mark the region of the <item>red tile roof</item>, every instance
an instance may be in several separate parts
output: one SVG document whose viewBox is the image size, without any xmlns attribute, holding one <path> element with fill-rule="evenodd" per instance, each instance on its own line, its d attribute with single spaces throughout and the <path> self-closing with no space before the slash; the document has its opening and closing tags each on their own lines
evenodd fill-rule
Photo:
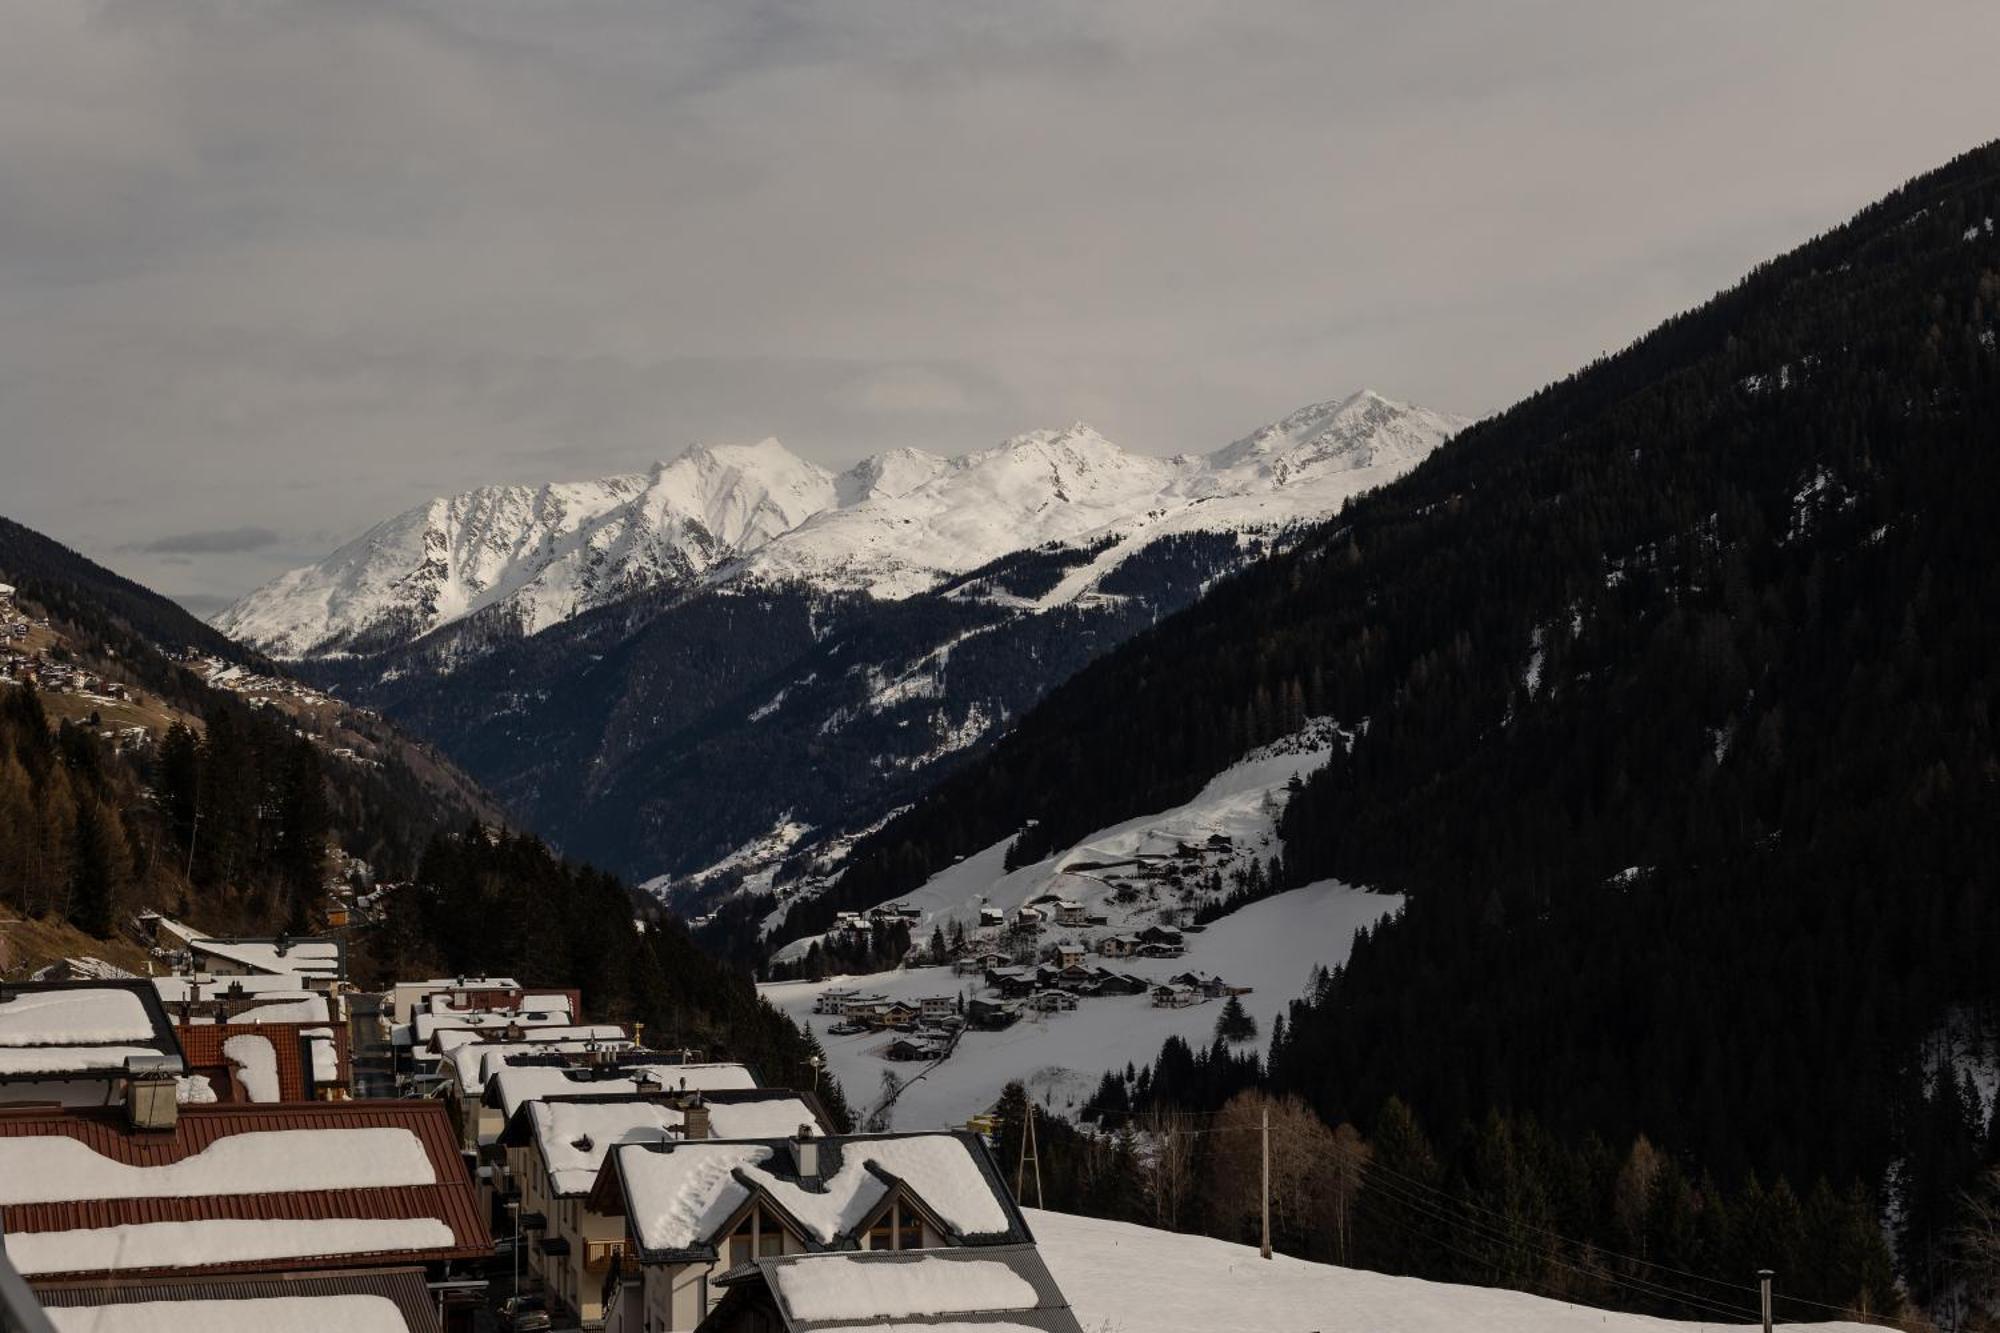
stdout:
<svg viewBox="0 0 2000 1333">
<path fill-rule="evenodd" d="M 0 1108 L 0 1137 L 70 1137 L 114 1161 L 153 1167 L 182 1160 L 231 1135 L 280 1130 L 321 1130 L 384 1127 L 408 1129 L 421 1143 L 437 1177 L 435 1184 L 175 1198 L 125 1198 L 10 1205 L 0 1209 L 0 1229 L 11 1234 L 202 1219 L 327 1219 L 438 1218 L 452 1230 L 452 1245 L 423 1251 L 398 1250 L 310 1259 L 312 1268 L 380 1266 L 386 1256 L 397 1262 L 423 1262 L 490 1257 L 491 1240 L 445 1107 L 436 1101 L 361 1101 L 263 1105 L 196 1105 L 183 1107 L 173 1131 L 132 1131 L 125 1126 L 122 1109 L 90 1110 L 37 1107 Z M 219 1263 L 192 1269 L 119 1271 L 121 1279 L 168 1271 L 183 1273 L 260 1272 L 299 1268 L 306 1260 L 290 1258 Z"/>
<path fill-rule="evenodd" d="M 175 1031 L 185 1058 L 188 1073 L 207 1076 L 219 1102 L 238 1102 L 250 1100 L 231 1074 L 231 1066 L 223 1052 L 223 1044 L 229 1037 L 245 1035 L 267 1038 L 275 1052 L 281 1102 L 301 1102 L 315 1099 L 309 1078 L 310 1069 L 301 1034 L 306 1029 L 332 1032 L 339 1066 L 339 1083 L 343 1089 L 351 1083 L 348 1027 L 337 1023 L 296 1022 L 241 1024 L 176 1024 Z"/>
</svg>

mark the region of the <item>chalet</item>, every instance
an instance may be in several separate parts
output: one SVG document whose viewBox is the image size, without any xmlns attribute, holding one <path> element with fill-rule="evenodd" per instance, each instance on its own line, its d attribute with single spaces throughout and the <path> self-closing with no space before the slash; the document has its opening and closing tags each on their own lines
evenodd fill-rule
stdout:
<svg viewBox="0 0 2000 1333">
<path fill-rule="evenodd" d="M 888 1059 L 901 1062 L 937 1060 L 944 1054 L 944 1047 L 932 1041 L 908 1037 L 902 1037 L 890 1044 L 885 1053 Z"/>
<path fill-rule="evenodd" d="M 1058 968 L 1042 968 L 1037 970 L 1037 980 L 1042 987 L 1063 990 L 1075 995 L 1095 995 L 1099 989 L 1099 979 L 1095 970 L 1079 964 Z"/>
<path fill-rule="evenodd" d="M 924 1022 L 939 1022 L 953 1018 L 957 1013 L 957 997 L 949 995 L 921 997 L 918 1001 L 919 1019 Z"/>
<path fill-rule="evenodd" d="M 86 1328 L 223 1329 L 353 1328 L 357 1297 L 368 1306 L 369 1328 L 389 1333 L 440 1333 L 436 1298 L 426 1284 L 426 1272 L 418 1266 L 346 1269 L 318 1274 L 287 1272 L 280 1275 L 217 1273 L 197 1277 L 169 1276 L 135 1280 L 119 1278 L 78 1281 L 37 1281 L 32 1294 L 45 1310 L 65 1312 L 55 1316 L 60 1329 Z M 126 1314 L 110 1307 L 139 1306 Z"/>
<path fill-rule="evenodd" d="M 966 1019 L 968 1026 L 974 1029 L 987 1031 L 1002 1030 L 1013 1025 L 1019 1018 L 1019 1008 L 1013 1003 L 973 999 L 967 1005 Z"/>
<path fill-rule="evenodd" d="M 1016 930 L 1037 931 L 1041 929 L 1046 919 L 1045 913 L 1039 908 L 1032 905 L 1025 905 L 1015 910 L 1014 923 Z"/>
<path fill-rule="evenodd" d="M 1120 973 L 1099 967 L 1093 970 L 1099 994 L 1108 995 L 1136 995 L 1146 993 L 1150 984 L 1144 979 L 1128 973 Z"/>
<path fill-rule="evenodd" d="M 1078 967 L 1082 965 L 1087 952 L 1082 944 L 1072 940 L 1063 940 L 1053 946 L 1052 955 L 1057 966 L 1063 968 Z"/>
<path fill-rule="evenodd" d="M 715 1279 L 725 1294 L 702 1326 L 703 1333 L 806 1333 L 836 1322 L 844 1327 L 905 1330 L 994 1328 L 1019 1333 L 1081 1333 L 1080 1324 L 1033 1244 L 911 1252 L 867 1251 L 793 1254 L 758 1258 Z M 914 1292 L 924 1293 L 919 1311 L 910 1309 Z"/>
<path fill-rule="evenodd" d="M 1067 899 L 1061 899 L 1054 905 L 1057 924 L 1067 927 L 1081 927 L 1088 924 L 1088 912 L 1081 903 Z"/>
<path fill-rule="evenodd" d="M 137 1088 L 128 1108 L 14 1108 L 0 1112 L 0 1205 L 6 1219 L 8 1259 L 34 1283 L 167 1277 L 190 1281 L 244 1273 L 289 1274 L 421 1265 L 431 1279 L 444 1279 L 459 1265 L 483 1266 L 492 1256 L 491 1237 L 463 1171 L 445 1108 L 431 1101 L 358 1101 L 285 1107 L 143 1104 Z"/>
<path fill-rule="evenodd" d="M 475 1136 L 473 1143 L 493 1141 L 524 1103 L 585 1094 L 647 1095 L 756 1089 L 759 1085 L 747 1066 L 730 1063 L 680 1064 L 669 1062 L 662 1053 L 632 1050 L 579 1067 L 558 1056 L 517 1056 L 495 1069 L 481 1091 L 477 1116 L 467 1116 Z"/>
<path fill-rule="evenodd" d="M 488 1153 L 500 1201 L 518 1209 L 521 1234 L 534 1239 L 522 1256 L 531 1276 L 539 1278 L 546 1293 L 585 1324 L 595 1326 L 602 1322 L 603 1280 L 613 1258 L 625 1252 L 625 1220 L 591 1211 L 587 1198 L 608 1154 L 621 1144 L 782 1137 L 805 1127 L 826 1132 L 825 1112 L 811 1095 L 779 1090 L 741 1089 L 710 1093 L 586 1094 L 527 1102 L 518 1109 Z"/>
<path fill-rule="evenodd" d="M 338 939 L 306 936 L 244 937 L 211 936 L 167 918 L 155 916 L 148 921 L 160 946 L 186 951 L 197 968 L 215 975 L 235 976 L 252 975 L 293 977 L 299 988 L 331 993 L 344 985 L 346 976 L 345 942 Z"/>
<path fill-rule="evenodd" d="M 1205 997 L 1192 988 L 1168 984 L 1161 984 L 1153 987 L 1150 993 L 1152 1006 L 1163 1008 L 1176 1008 L 1187 1007 L 1202 1003 Z"/>
<path fill-rule="evenodd" d="M 1010 955 L 992 950 L 965 955 L 956 961 L 955 970 L 964 973 L 983 973 L 993 968 L 1004 967 L 1012 962 Z"/>
<path fill-rule="evenodd" d="M 812 1008 L 814 1014 L 843 1014 L 846 1001 L 856 994 L 854 988 L 828 988 L 816 996 Z"/>
<path fill-rule="evenodd" d="M 896 1000 L 880 1006 L 866 1021 L 879 1028 L 902 1030 L 914 1027 L 921 1017 L 921 1011 L 917 1006 L 906 1001 Z"/>
<path fill-rule="evenodd" d="M 1168 984 L 1193 990 L 1206 999 L 1224 998 L 1228 996 L 1250 994 L 1254 988 L 1248 987 L 1231 986 L 1216 975 L 1191 971 L 1178 974 L 1168 979 Z"/>
<path fill-rule="evenodd" d="M 1036 986 L 1036 979 L 1034 974 L 1025 969 L 1009 967 L 1005 968 L 992 968 L 987 971 L 985 979 L 988 985 L 1005 999 L 1023 998 L 1032 993 Z"/>
<path fill-rule="evenodd" d="M 1078 1001 L 1076 996 L 1065 991 L 1056 989 L 1048 989 L 1035 992 L 1029 999 L 1030 1006 L 1040 1012 L 1049 1013 L 1074 1011 L 1077 1007 Z"/>
<path fill-rule="evenodd" d="M 0 982 L 0 1104 L 51 1103 L 74 1107 L 127 1105 L 135 1082 L 151 1087 L 165 1086 L 170 1107 L 176 1079 L 186 1072 L 181 1046 L 157 991 L 147 981 L 135 979 L 79 982 Z"/>
<path fill-rule="evenodd" d="M 851 1021 L 866 1022 L 871 1020 L 889 1005 L 886 996 L 878 993 L 869 995 L 853 994 L 846 999 L 841 1010 L 841 1015 Z"/>
<path fill-rule="evenodd" d="M 1135 951 L 1138 957 L 1148 959 L 1172 959 L 1182 957 L 1185 953 L 1184 945 L 1159 943 L 1144 943 Z"/>
<path fill-rule="evenodd" d="M 616 1333 L 694 1329 L 726 1294 L 718 1279 L 756 1259 L 829 1252 L 937 1250 L 1027 1245 L 1032 1239 L 983 1140 L 963 1132 L 622 1145 L 609 1154 L 588 1199 L 593 1211 L 624 1217 L 629 1265 L 621 1263 L 606 1277 L 605 1328 Z"/>
<path fill-rule="evenodd" d="M 1160 957 L 1179 956 L 1185 949 L 1185 939 L 1180 930 L 1154 924 L 1138 932 L 1142 956 L 1156 956 Z"/>
<path fill-rule="evenodd" d="M 982 906 L 979 910 L 978 923 L 981 928 L 999 928 L 1005 925 L 1005 914 L 1000 908 L 989 906 Z"/>
<path fill-rule="evenodd" d="M 1116 958 L 1129 958 L 1136 954 L 1142 943 L 1138 936 L 1130 934 L 1116 934 L 1102 938 L 1097 945 L 1100 956 Z"/>
</svg>

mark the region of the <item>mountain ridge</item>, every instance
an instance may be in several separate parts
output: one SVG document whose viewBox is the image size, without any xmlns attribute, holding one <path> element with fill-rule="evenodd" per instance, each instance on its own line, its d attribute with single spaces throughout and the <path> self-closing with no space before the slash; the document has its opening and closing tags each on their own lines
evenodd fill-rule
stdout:
<svg viewBox="0 0 2000 1333">
<path fill-rule="evenodd" d="M 1125 449 L 1081 421 L 1063 429 L 1024 432 L 990 448 L 951 457 L 905 447 L 878 453 L 837 474 L 795 455 L 774 438 L 747 445 L 696 444 L 647 471 L 583 481 L 482 487 L 429 500 L 378 524 L 321 561 L 280 575 L 215 616 L 215 626 L 279 659 L 378 653 L 476 615 L 497 616 L 527 635 L 642 591 L 737 582 L 799 582 L 882 598 L 911 597 L 1009 553 L 1054 542 L 1088 545 L 1129 529 L 1164 532 L 1302 521 L 1329 513 L 1345 495 L 1410 464 L 1467 422 L 1365 391 L 1305 408 L 1213 453 L 1162 457 Z"/>
</svg>

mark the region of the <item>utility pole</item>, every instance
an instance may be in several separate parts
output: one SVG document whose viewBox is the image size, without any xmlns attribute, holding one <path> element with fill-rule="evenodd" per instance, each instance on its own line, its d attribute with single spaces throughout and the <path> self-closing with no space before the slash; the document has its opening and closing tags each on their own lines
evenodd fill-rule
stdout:
<svg viewBox="0 0 2000 1333">
<path fill-rule="evenodd" d="M 1017 1163 L 1016 1200 L 1025 1204 L 1023 1189 L 1027 1162 L 1032 1159 L 1034 1163 L 1034 1177 L 1036 1185 L 1036 1208 L 1044 1208 L 1042 1186 L 1035 1126 L 1036 1112 L 1035 1104 L 1030 1099 L 1027 1103 L 1027 1113 L 1019 1159 Z"/>
<path fill-rule="evenodd" d="M 1269 1109 L 1267 1104 L 1262 1110 L 1261 1125 L 1261 1243 L 1260 1252 L 1263 1259 L 1270 1260 L 1272 1256 L 1270 1221 L 1270 1162 Z"/>
<path fill-rule="evenodd" d="M 1760 1269 L 1759 1273 L 1761 1294 L 1761 1316 L 1763 1333 L 1771 1333 L 1773 1325 L 1772 1314 L 1772 1284 L 1774 1273 L 1768 1269 Z"/>
</svg>

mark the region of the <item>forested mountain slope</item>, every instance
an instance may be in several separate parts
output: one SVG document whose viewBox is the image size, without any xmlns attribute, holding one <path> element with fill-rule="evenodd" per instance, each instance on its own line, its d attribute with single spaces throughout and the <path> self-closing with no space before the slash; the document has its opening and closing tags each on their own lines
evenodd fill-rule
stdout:
<svg viewBox="0 0 2000 1333">
<path fill-rule="evenodd" d="M 495 810 L 478 788 L 441 757 L 410 741 L 379 718 L 310 691 L 158 595 L 17 524 L 0 519 L 0 579 L 18 590 L 9 622 L 24 632 L 0 638 L 0 900 L 29 916 L 60 916 L 101 937 L 139 905 L 185 913 L 212 929 L 271 930 L 308 926 L 339 853 L 384 878 L 407 878 L 432 834 Z"/>
<path fill-rule="evenodd" d="M 1332 876 L 1409 894 L 1411 904 L 1298 1010 L 1274 1056 L 1272 1081 L 1305 1092 L 1324 1116 L 1369 1122 L 1394 1092 L 1449 1142 L 1490 1109 L 1532 1116 L 1568 1140 L 1647 1133 L 1694 1167 L 1736 1180 L 1752 1170 L 1880 1188 L 1896 1165 L 1903 1271 L 1921 1296 L 1938 1280 L 1957 1192 L 1991 1144 L 1982 1103 L 1942 1034 L 1990 1027 L 2000 989 L 1991 949 L 2000 935 L 2000 760 L 1994 731 L 2000 682 L 2000 347 L 2000 148 L 1986 146 L 1918 180 L 1701 307 L 1455 439 L 1401 482 L 1357 501 L 1315 538 L 1230 582 L 1060 687 L 989 754 L 864 846 L 829 903 L 892 898 L 951 861 L 1013 834 L 1018 862 L 1123 816 L 1183 800 L 1242 751 L 1324 713 L 1363 734 L 1307 784 L 1286 815 L 1280 884 Z"/>
</svg>

